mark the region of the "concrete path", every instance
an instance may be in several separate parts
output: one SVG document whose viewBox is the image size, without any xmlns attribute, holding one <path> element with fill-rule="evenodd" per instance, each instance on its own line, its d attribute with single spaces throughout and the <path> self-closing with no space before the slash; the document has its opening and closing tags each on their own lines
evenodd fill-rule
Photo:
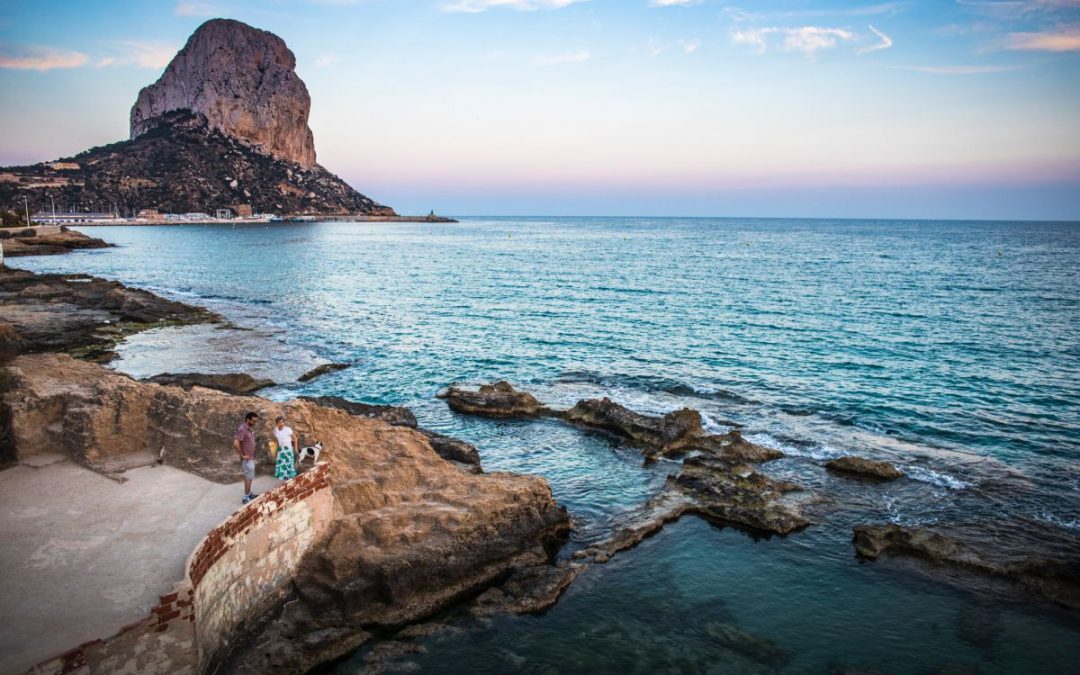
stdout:
<svg viewBox="0 0 1080 675">
<path fill-rule="evenodd" d="M 74 464 L 61 457 L 38 457 L 0 473 L 0 627 L 0 673 L 21 673 L 38 662 L 87 641 L 112 635 L 125 625 L 144 616 L 183 575 L 186 558 L 205 534 L 241 506 L 242 486 L 217 484 L 168 466 L 149 466 L 125 472 L 123 484 Z M 258 477 L 254 491 L 261 493 L 281 483 L 271 477 Z"/>
</svg>

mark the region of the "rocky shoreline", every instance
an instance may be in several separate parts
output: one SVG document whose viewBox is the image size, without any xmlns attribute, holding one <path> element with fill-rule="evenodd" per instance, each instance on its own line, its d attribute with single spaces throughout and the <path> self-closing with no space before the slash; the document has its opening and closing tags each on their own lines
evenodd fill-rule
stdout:
<svg viewBox="0 0 1080 675">
<path fill-rule="evenodd" d="M 564 556 L 558 554 L 572 527 L 570 516 L 556 501 L 544 478 L 484 472 L 475 446 L 422 428 L 409 408 L 369 405 L 337 397 L 303 398 L 279 404 L 249 394 L 268 384 L 245 376 L 189 373 L 135 380 L 99 365 L 113 357 L 112 347 L 129 334 L 157 326 L 224 322 L 221 316 L 113 282 L 82 275 L 40 275 L 12 268 L 0 270 L 0 351 L 5 359 L 0 418 L 6 431 L 0 443 L 0 458 L 10 463 L 48 448 L 98 472 L 113 476 L 146 461 L 162 462 L 221 483 L 235 479 L 234 460 L 226 449 L 235 419 L 251 408 L 267 417 L 284 412 L 304 438 L 331 439 L 322 458 L 330 461 L 336 518 L 326 538 L 302 562 L 285 603 L 266 615 L 220 661 L 229 672 L 304 672 L 389 634 L 394 638 L 371 654 L 386 656 L 447 625 L 423 622 L 454 607 L 472 617 L 544 611 L 589 565 L 605 563 L 687 513 L 759 535 L 788 536 L 819 523 L 804 510 L 830 497 L 771 474 L 764 467 L 785 454 L 746 440 L 737 428 L 719 435 L 704 432 L 700 413 L 687 407 L 659 416 L 641 414 L 607 398 L 585 399 L 566 409 L 556 409 L 503 381 L 474 388 L 452 386 L 439 394 L 454 412 L 500 419 L 554 419 L 640 449 L 643 461 L 676 460 L 682 464 L 660 493 L 636 510 L 609 538 Z M 863 524 L 854 528 L 853 554 L 865 559 L 904 555 L 1004 580 L 1062 606 L 1080 608 L 1080 547 L 1066 542 L 1051 558 L 1032 553 L 1004 560 L 946 532 L 886 524 Z M 869 485 L 902 479 L 903 471 L 888 463 L 848 456 L 825 464 L 829 470 Z M 306 374 L 310 379 L 347 365 L 328 364 Z"/>
<path fill-rule="evenodd" d="M 241 644 L 226 658 L 236 672 L 302 672 L 341 655 L 369 638 L 375 628 L 412 623 L 499 583 L 511 583 L 515 591 L 500 591 L 509 606 L 532 611 L 555 601 L 551 578 L 563 578 L 563 569 L 551 565 L 552 557 L 570 530 L 569 517 L 542 478 L 480 471 L 477 450 L 466 443 L 418 428 L 410 411 L 338 400 L 298 400 L 283 404 L 206 387 L 232 388 L 239 383 L 204 375 L 158 378 L 162 383 L 134 380 L 94 362 L 108 359 L 111 345 L 130 332 L 168 323 L 221 322 L 217 315 L 112 282 L 79 275 L 42 275 L 6 268 L 0 272 L 0 334 L 5 355 L 2 401 L 4 428 L 3 453 L 9 464 L 45 452 L 58 452 L 93 470 L 116 477 L 137 464 L 164 463 L 218 482 L 234 482 L 237 468 L 228 444 L 236 421 L 247 410 L 259 410 L 266 419 L 283 411 L 304 438 L 323 438 L 333 486 L 335 519 L 326 538 L 305 559 L 292 585 L 291 602 L 251 636 L 288 635 L 275 650 L 245 650 Z"/>
<path fill-rule="evenodd" d="M 719 525 L 743 528 L 756 535 L 790 535 L 814 524 L 803 509 L 833 500 L 831 495 L 814 493 L 793 482 L 769 476 L 761 466 L 784 457 L 782 452 L 748 442 L 736 428 L 722 435 L 703 432 L 700 412 L 685 407 L 658 417 L 637 413 L 607 398 L 581 400 L 565 411 L 542 404 L 534 395 L 516 389 L 506 381 L 474 387 L 450 386 L 437 394 L 457 413 L 501 419 L 559 419 L 588 431 L 610 435 L 623 442 L 641 448 L 645 462 L 682 457 L 681 469 L 667 481 L 666 489 L 643 506 L 630 526 L 618 531 L 610 540 L 576 553 L 575 558 L 604 563 L 617 552 L 632 547 L 685 514 L 695 514 Z M 1038 537 L 1029 536 L 1040 526 L 1021 523 L 976 524 L 968 533 L 955 533 L 944 527 L 910 527 L 891 523 L 855 525 L 853 546 L 856 557 L 870 561 L 885 556 L 913 557 L 933 564 L 932 571 L 952 568 L 1012 582 L 1028 593 L 1065 607 L 1080 610 L 1080 539 L 1060 534 Z M 900 479 L 906 474 L 891 463 L 847 455 L 824 463 L 824 469 L 871 487 Z M 951 583 L 949 574 L 933 575 Z"/>
</svg>

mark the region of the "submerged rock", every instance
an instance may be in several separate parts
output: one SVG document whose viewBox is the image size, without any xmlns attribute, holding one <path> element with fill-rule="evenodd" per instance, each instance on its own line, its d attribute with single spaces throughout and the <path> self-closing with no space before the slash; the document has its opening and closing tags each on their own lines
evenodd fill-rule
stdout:
<svg viewBox="0 0 1080 675">
<path fill-rule="evenodd" d="M 328 363 L 319 366 L 305 373 L 298 378 L 298 382 L 308 382 L 328 373 L 335 372 L 348 368 L 350 364 L 342 363 Z"/>
<path fill-rule="evenodd" d="M 246 395 L 267 387 L 275 386 L 276 383 L 269 379 L 258 379 L 244 373 L 209 374 L 198 373 L 164 373 L 143 379 L 143 381 L 157 384 L 178 386 L 188 389 L 196 386 L 221 391 L 232 394 Z"/>
<path fill-rule="evenodd" d="M 445 399 L 449 407 L 456 412 L 498 418 L 534 418 L 550 414 L 551 410 L 543 405 L 531 394 L 517 390 L 507 382 L 501 381 L 492 384 L 481 385 L 477 390 L 464 389 L 454 386 L 441 393 L 440 397 Z"/>
<path fill-rule="evenodd" d="M 720 645 L 754 661 L 776 668 L 780 668 L 788 664 L 791 658 L 790 653 L 778 646 L 773 640 L 752 635 L 737 625 L 732 623 L 712 622 L 705 626 L 706 633 L 714 639 Z"/>
<path fill-rule="evenodd" d="M 881 481 L 889 481 L 901 478 L 904 474 L 891 463 L 883 461 L 876 461 L 854 456 L 847 456 L 831 460 L 826 463 L 826 467 L 830 470 L 841 473 L 855 476 L 865 479 Z"/>
<path fill-rule="evenodd" d="M 928 528 L 890 524 L 886 525 L 862 525 L 854 528 L 853 542 L 858 556 L 875 559 L 883 554 L 915 556 L 941 565 L 958 567 L 983 574 L 1008 579 L 1059 604 L 1073 608 L 1080 608 L 1080 540 L 1067 539 L 1059 533 L 1055 551 L 1044 551 L 1031 544 L 1022 541 L 1007 549 L 999 539 L 1001 535 L 990 530 L 981 532 L 986 539 L 977 545 Z"/>
</svg>

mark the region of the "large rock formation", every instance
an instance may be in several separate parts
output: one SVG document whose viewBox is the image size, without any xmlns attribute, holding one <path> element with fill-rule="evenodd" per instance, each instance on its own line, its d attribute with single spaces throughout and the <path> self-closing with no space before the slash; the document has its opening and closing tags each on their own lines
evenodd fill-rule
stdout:
<svg viewBox="0 0 1080 675">
<path fill-rule="evenodd" d="M 251 644 L 238 644 L 227 672 L 302 672 L 342 655 L 367 637 L 373 628 L 398 626 L 421 619 L 521 569 L 545 564 L 569 528 L 568 514 L 555 501 L 544 478 L 501 473 L 475 474 L 464 472 L 438 456 L 420 432 L 303 401 L 277 403 L 255 397 L 234 396 L 201 388 L 186 389 L 136 381 L 94 364 L 55 354 L 20 355 L 7 365 L 8 387 L 1 400 L 10 413 L 11 433 L 18 456 L 57 451 L 96 469 L 118 456 L 154 453 L 168 463 L 221 482 L 236 482 L 238 468 L 230 443 L 237 425 L 248 409 L 260 412 L 263 426 L 256 429 L 262 467 L 269 468 L 263 442 L 269 435 L 268 421 L 282 413 L 302 439 L 321 438 L 326 447 L 319 460 L 329 462 L 335 518 L 324 541 L 307 555 L 293 584 L 294 597 Z"/>
<path fill-rule="evenodd" d="M 142 89 L 130 113 L 130 130 L 132 140 L 154 128 L 166 113 L 176 110 L 187 110 L 204 116 L 211 128 L 251 145 L 265 154 L 309 168 L 317 166 L 313 135 L 307 124 L 311 101 L 305 85 L 295 73 L 296 58 L 280 37 L 234 20 L 213 19 L 200 26 L 173 59 L 157 82 Z"/>
<path fill-rule="evenodd" d="M 168 213 L 213 213 L 218 209 L 230 209 L 238 214 L 271 213 L 286 215 L 361 215 L 394 216 L 394 211 L 371 200 L 316 163 L 312 135 L 306 123 L 310 101 L 306 88 L 293 71 L 294 58 L 280 38 L 235 21 L 213 20 L 200 27 L 156 83 L 142 90 L 131 114 L 131 140 L 93 148 L 78 155 L 35 165 L 0 169 L 0 210 L 16 208 L 22 213 L 24 196 L 33 211 L 77 209 L 115 210 L 126 217 L 146 208 Z"/>
</svg>

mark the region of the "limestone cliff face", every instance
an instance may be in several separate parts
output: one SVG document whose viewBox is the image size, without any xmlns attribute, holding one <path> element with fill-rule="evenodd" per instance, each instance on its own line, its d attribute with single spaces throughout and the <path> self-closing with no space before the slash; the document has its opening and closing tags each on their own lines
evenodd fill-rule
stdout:
<svg viewBox="0 0 1080 675">
<path fill-rule="evenodd" d="M 170 63 L 158 81 L 142 89 L 131 111 L 130 126 L 132 140 L 154 128 L 164 113 L 176 110 L 188 110 L 206 117 L 211 128 L 248 144 L 266 154 L 310 168 L 317 164 L 313 136 L 307 124 L 311 101 L 306 87 L 295 72 L 295 58 L 282 39 L 275 35 L 234 20 L 214 19 L 200 26 Z"/>
</svg>

